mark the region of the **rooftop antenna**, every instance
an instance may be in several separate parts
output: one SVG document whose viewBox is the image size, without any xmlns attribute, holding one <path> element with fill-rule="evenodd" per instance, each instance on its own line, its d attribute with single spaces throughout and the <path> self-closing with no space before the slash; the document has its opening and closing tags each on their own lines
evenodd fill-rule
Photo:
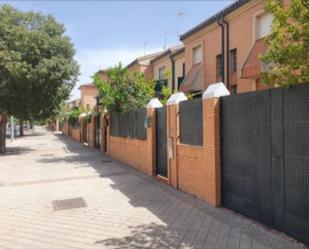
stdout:
<svg viewBox="0 0 309 249">
<path fill-rule="evenodd" d="M 175 31 L 171 30 L 169 31 L 165 31 L 164 36 L 164 51 L 166 49 L 167 35 L 171 34 Z"/>
<path fill-rule="evenodd" d="M 179 27 L 180 21 L 180 17 L 184 16 L 185 14 L 186 16 L 186 12 L 184 12 L 178 11 L 177 16 L 177 35 L 180 36 L 180 31 Z"/>
<path fill-rule="evenodd" d="M 146 45 L 149 44 L 149 41 L 145 41 L 143 45 L 144 51 L 144 57 L 146 54 Z"/>
</svg>

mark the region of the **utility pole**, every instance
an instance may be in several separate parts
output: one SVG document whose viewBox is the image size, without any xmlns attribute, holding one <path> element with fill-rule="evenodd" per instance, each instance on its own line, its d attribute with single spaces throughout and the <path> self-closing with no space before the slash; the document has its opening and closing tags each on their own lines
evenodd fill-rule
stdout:
<svg viewBox="0 0 309 249">
<path fill-rule="evenodd" d="M 178 11 L 177 16 L 177 35 L 180 36 L 180 30 L 179 26 L 180 22 L 180 17 L 186 15 L 186 12 L 184 12 Z"/>
<path fill-rule="evenodd" d="M 164 36 L 164 51 L 166 49 L 167 35 L 171 34 L 175 31 L 171 30 L 169 31 L 165 31 Z"/>
<path fill-rule="evenodd" d="M 10 116 L 11 130 L 11 135 L 10 133 L 11 137 L 11 142 L 15 141 L 14 140 L 14 122 L 13 115 Z"/>
</svg>

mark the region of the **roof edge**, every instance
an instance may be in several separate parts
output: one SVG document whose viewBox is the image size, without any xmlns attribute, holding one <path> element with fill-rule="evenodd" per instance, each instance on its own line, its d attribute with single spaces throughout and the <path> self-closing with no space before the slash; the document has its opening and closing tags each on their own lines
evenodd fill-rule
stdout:
<svg viewBox="0 0 309 249">
<path fill-rule="evenodd" d="M 197 32 L 211 24 L 221 17 L 229 14 L 240 7 L 252 0 L 238 0 L 238 1 L 231 4 L 215 14 L 211 16 L 204 21 L 199 24 L 191 29 L 180 36 L 180 40 L 182 41 Z"/>
</svg>

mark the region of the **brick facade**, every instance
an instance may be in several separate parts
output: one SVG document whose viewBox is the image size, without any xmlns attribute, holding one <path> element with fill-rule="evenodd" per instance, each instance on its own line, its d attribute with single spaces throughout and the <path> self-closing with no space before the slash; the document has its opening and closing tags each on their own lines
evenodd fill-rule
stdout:
<svg viewBox="0 0 309 249">
<path fill-rule="evenodd" d="M 221 182 L 220 177 L 220 148 L 219 113 L 219 100 L 216 99 L 203 100 L 203 146 L 194 146 L 182 144 L 179 143 L 179 120 L 178 115 L 179 109 L 179 105 L 173 105 L 168 107 L 168 138 L 173 148 L 173 156 L 168 160 L 169 184 L 183 191 L 195 195 L 202 200 L 207 202 L 215 206 L 219 206 L 221 202 L 221 193 L 220 186 Z"/>
<path fill-rule="evenodd" d="M 71 138 L 76 141 L 79 142 L 81 142 L 81 135 L 80 128 L 72 128 L 71 126 Z"/>
<path fill-rule="evenodd" d="M 94 84 L 85 84 L 80 87 L 81 95 L 80 102 L 80 106 L 83 108 L 88 108 L 91 110 L 93 110 L 94 109 L 96 105 L 96 101 L 95 97 L 96 97 L 99 95 L 99 91 L 98 90 L 95 86 Z"/>
<path fill-rule="evenodd" d="M 225 46 L 224 69 L 225 75 L 224 79 L 220 78 L 218 80 L 218 69 L 217 56 L 222 54 L 221 42 L 222 38 L 221 33 L 221 28 L 216 21 L 213 22 L 201 29 L 184 38 L 183 41 L 185 45 L 185 60 L 187 71 L 192 67 L 192 49 L 201 44 L 203 52 L 203 80 L 204 90 L 211 84 L 220 81 L 227 82 L 227 53 L 229 53 L 230 68 L 230 85 L 237 86 L 237 93 L 258 90 L 258 85 L 257 78 L 242 78 L 242 68 L 255 44 L 256 38 L 256 17 L 266 12 L 265 11 L 265 0 L 258 0 L 256 1 L 248 1 L 248 2 L 225 16 L 225 20 L 229 25 L 229 51 L 226 51 L 227 35 L 225 32 Z M 237 63 L 237 71 L 233 73 L 231 65 L 231 50 L 236 49 Z"/>
<path fill-rule="evenodd" d="M 122 162 L 134 167 L 148 175 L 152 176 L 154 172 L 155 158 L 154 160 L 155 153 L 154 155 L 155 133 L 155 114 L 154 109 L 148 109 L 147 112 L 151 120 L 151 126 L 147 130 L 147 139 L 145 140 L 133 139 L 120 137 L 110 136 L 110 131 L 108 131 L 108 150 L 107 154 L 114 158 L 115 158 Z"/>
</svg>

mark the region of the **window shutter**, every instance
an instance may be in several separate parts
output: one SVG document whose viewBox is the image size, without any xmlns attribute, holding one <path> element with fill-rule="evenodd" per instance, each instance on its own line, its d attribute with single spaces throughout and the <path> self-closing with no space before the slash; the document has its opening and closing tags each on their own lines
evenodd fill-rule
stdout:
<svg viewBox="0 0 309 249">
<path fill-rule="evenodd" d="M 194 48 L 193 49 L 192 53 L 193 65 L 195 64 L 202 63 L 202 48 L 203 47 L 199 46 Z"/>
<path fill-rule="evenodd" d="M 257 23 L 256 30 L 256 38 L 257 40 L 269 35 L 270 33 L 271 35 L 272 26 L 273 16 L 269 13 L 266 14 L 258 17 L 257 16 L 256 25 Z"/>
</svg>

